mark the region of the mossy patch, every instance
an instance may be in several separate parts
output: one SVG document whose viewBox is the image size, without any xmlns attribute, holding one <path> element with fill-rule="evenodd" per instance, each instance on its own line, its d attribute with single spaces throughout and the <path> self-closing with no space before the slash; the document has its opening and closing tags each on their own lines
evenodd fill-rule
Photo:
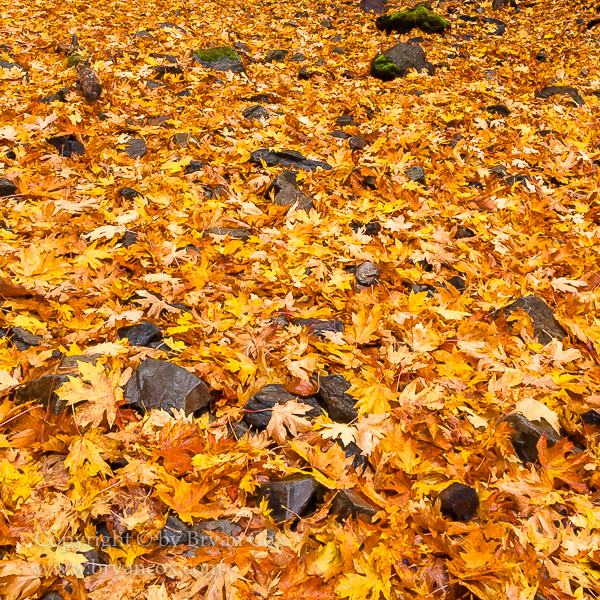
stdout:
<svg viewBox="0 0 600 600">
<path fill-rule="evenodd" d="M 431 7 L 425 3 L 419 3 L 414 8 L 401 11 L 395 11 L 377 18 L 376 23 L 377 28 L 387 32 L 396 31 L 400 33 L 408 33 L 414 28 L 420 29 L 426 33 L 442 33 L 451 26 L 449 22 L 431 11 Z"/>
<path fill-rule="evenodd" d="M 393 62 L 388 59 L 384 54 L 380 54 L 372 61 L 372 75 L 385 81 L 390 81 L 403 75 L 402 70 Z"/>
<path fill-rule="evenodd" d="M 232 60 L 238 60 L 238 57 L 235 51 L 230 47 L 219 47 L 215 48 L 211 48 L 197 51 L 193 54 L 201 61 L 208 62 L 215 62 L 222 58 L 228 58 Z"/>
</svg>

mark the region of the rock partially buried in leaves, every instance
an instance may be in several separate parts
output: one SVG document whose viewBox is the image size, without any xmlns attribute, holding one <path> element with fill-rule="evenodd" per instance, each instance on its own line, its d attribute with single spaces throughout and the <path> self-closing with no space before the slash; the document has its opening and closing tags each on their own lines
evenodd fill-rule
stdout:
<svg viewBox="0 0 600 600">
<path fill-rule="evenodd" d="M 357 400 L 346 392 L 352 385 L 339 375 L 332 376 L 326 376 L 318 378 L 319 389 L 318 394 L 326 406 L 330 417 L 332 420 L 343 423 L 349 423 L 358 418 L 358 412 L 355 406 Z"/>
<path fill-rule="evenodd" d="M 381 224 L 377 221 L 371 221 L 367 223 L 362 223 L 357 221 L 353 221 L 350 223 L 350 227 L 355 233 L 362 232 L 366 235 L 373 236 L 378 234 L 381 230 Z"/>
<path fill-rule="evenodd" d="M 552 309 L 540 298 L 534 295 L 530 295 L 516 300 L 502 309 L 505 317 L 508 318 L 512 313 L 521 309 L 530 316 L 534 327 L 534 337 L 537 338 L 538 342 L 545 345 L 555 338 L 561 340 L 567 337 L 567 333 L 560 325 L 554 316 Z"/>
<path fill-rule="evenodd" d="M 600 427 L 600 413 L 592 409 L 581 415 L 581 419 L 584 424 L 589 426 Z"/>
<path fill-rule="evenodd" d="M 374 516 L 378 510 L 375 507 L 351 490 L 340 490 L 335 497 L 330 508 L 330 512 L 336 515 L 341 520 L 347 520 L 351 515 L 355 517 L 361 515 L 369 518 Z"/>
<path fill-rule="evenodd" d="M 356 135 L 358 136 L 352 136 L 349 140 L 349 145 L 351 149 L 356 150 L 362 149 L 367 146 L 367 141 L 361 136 Z"/>
<path fill-rule="evenodd" d="M 46 410 L 58 416 L 67 406 L 66 402 L 59 399 L 55 391 L 70 379 L 66 374 L 49 374 L 27 382 L 25 386 L 17 391 L 17 400 L 21 402 L 39 401 Z"/>
<path fill-rule="evenodd" d="M 206 237 L 210 235 L 223 236 L 227 236 L 233 239 L 238 239 L 244 241 L 248 239 L 252 236 L 252 231 L 249 229 L 236 228 L 218 227 L 213 227 L 205 230 L 203 236 Z"/>
<path fill-rule="evenodd" d="M 34 346 L 38 346 L 42 343 L 42 339 L 36 335 L 20 327 L 15 327 L 8 329 L 0 329 L 0 337 L 8 337 L 14 346 L 20 351 L 24 351 Z"/>
<path fill-rule="evenodd" d="M 412 166 L 405 170 L 405 175 L 412 181 L 425 185 L 426 183 L 426 176 L 424 168 L 421 166 Z"/>
<path fill-rule="evenodd" d="M 210 390 L 204 381 L 181 367 L 170 362 L 148 358 L 143 361 L 129 379 L 125 387 L 124 395 L 128 405 L 133 405 L 145 412 L 155 409 L 161 409 L 170 411 L 173 409 L 184 410 L 186 414 L 190 414 L 202 408 L 210 403 Z"/>
<path fill-rule="evenodd" d="M 162 339 L 162 333 L 159 327 L 154 323 L 148 321 L 144 321 L 134 325 L 121 327 L 117 331 L 118 339 L 127 339 L 130 345 L 139 346 L 147 346 L 154 342 L 160 342 Z"/>
<path fill-rule="evenodd" d="M 126 187 L 124 187 L 120 189 L 118 194 L 119 196 L 129 200 L 132 200 L 137 197 L 142 197 L 142 194 L 136 190 L 132 188 Z"/>
<path fill-rule="evenodd" d="M 475 490 L 467 485 L 455 482 L 443 490 L 439 496 L 441 510 L 442 514 L 448 516 L 454 520 L 463 521 L 469 521 L 475 517 L 479 504 L 479 499 Z"/>
<path fill-rule="evenodd" d="M 314 208 L 312 200 L 300 190 L 296 183 L 296 173 L 292 171 L 286 170 L 276 178 L 266 192 L 267 197 L 273 196 L 274 202 L 281 206 L 290 206 L 297 205 L 298 210 L 309 210 Z"/>
<path fill-rule="evenodd" d="M 192 160 L 185 168 L 185 174 L 190 174 L 198 172 L 204 169 L 205 165 L 202 161 L 194 160 Z"/>
<path fill-rule="evenodd" d="M 48 139 L 48 143 L 56 149 L 60 155 L 67 157 L 71 157 L 75 155 L 85 155 L 85 146 L 73 135 L 69 135 L 67 136 L 55 136 Z"/>
<path fill-rule="evenodd" d="M 0 69 L 10 71 L 14 71 L 18 78 L 24 77 L 29 78 L 27 71 L 21 66 L 11 62 L 4 60 L 0 59 Z"/>
<path fill-rule="evenodd" d="M 344 451 L 345 457 L 348 458 L 353 457 L 352 465 L 353 469 L 357 469 L 362 466 L 366 463 L 366 457 L 358 445 L 354 442 L 350 442 L 346 445 L 338 438 L 336 441 Z"/>
<path fill-rule="evenodd" d="M 13 195 L 18 192 L 18 187 L 14 183 L 8 179 L 4 177 L 0 177 L 0 197 L 5 197 Z"/>
<path fill-rule="evenodd" d="M 476 236 L 476 233 L 469 228 L 461 224 L 459 224 L 456 229 L 456 231 L 454 235 L 454 239 L 466 239 L 471 238 Z"/>
<path fill-rule="evenodd" d="M 293 401 L 314 407 L 303 416 L 309 418 L 320 416 L 323 412 L 316 399 L 312 396 L 304 397 L 300 397 L 290 393 L 280 384 L 269 384 L 248 400 L 244 406 L 244 420 L 251 425 L 260 429 L 266 429 L 272 414 L 272 408 L 278 404 L 284 404 Z"/>
<path fill-rule="evenodd" d="M 218 71 L 231 71 L 234 73 L 240 73 L 245 72 L 245 68 L 241 59 L 234 49 L 230 47 L 219 47 L 207 49 L 199 50 L 192 54 L 196 62 L 205 67 Z"/>
<path fill-rule="evenodd" d="M 371 63 L 371 75 L 384 81 L 390 81 L 397 78 L 404 77 L 409 70 L 414 70 L 418 72 L 425 70 L 432 75 L 435 73 L 435 67 L 430 63 L 426 61 L 424 52 L 420 46 L 409 44 L 399 43 L 376 56 Z"/>
<path fill-rule="evenodd" d="M 270 510 L 272 519 L 278 523 L 288 521 L 300 516 L 312 497 L 317 487 L 314 479 L 310 476 L 298 475 L 294 475 L 280 480 L 261 484 L 258 493 L 259 502 L 266 498 Z"/>
<path fill-rule="evenodd" d="M 242 113 L 243 117 L 251 121 L 255 120 L 268 119 L 269 117 L 269 112 L 261 105 L 257 104 L 249 107 L 243 110 Z"/>
<path fill-rule="evenodd" d="M 325 162 L 307 159 L 300 153 L 296 151 L 271 151 L 267 149 L 260 149 L 251 153 L 250 162 L 257 165 L 262 166 L 263 162 L 269 167 L 279 165 L 285 167 L 293 167 L 301 170 L 314 171 L 320 168 L 331 170 L 331 166 Z"/>
<path fill-rule="evenodd" d="M 138 233 L 133 231 L 127 231 L 121 238 L 118 243 L 120 245 L 125 248 L 128 248 L 132 246 L 137 243 L 138 239 Z"/>
<path fill-rule="evenodd" d="M 195 545 L 196 537 L 180 519 L 172 515 L 169 515 L 163 529 L 159 531 L 158 540 L 159 546 L 174 546 L 183 545 L 190 546 Z"/>
<path fill-rule="evenodd" d="M 121 151 L 125 153 L 132 159 L 136 159 L 144 157 L 147 153 L 147 148 L 145 140 L 141 138 L 130 137 L 125 143 Z"/>
<path fill-rule="evenodd" d="M 345 328 L 344 323 L 340 321 L 332 321 L 316 319 L 297 319 L 294 324 L 304 327 L 308 327 L 310 333 L 320 337 L 326 332 L 336 333 L 339 332 L 343 333 Z"/>
<path fill-rule="evenodd" d="M 510 116 L 511 112 L 509 108 L 506 105 L 499 104 L 495 105 L 491 105 L 486 108 L 486 112 L 493 114 L 497 114 L 501 116 L 506 117 Z"/>
<path fill-rule="evenodd" d="M 358 285 L 362 287 L 368 287 L 374 285 L 378 282 L 380 273 L 380 268 L 368 261 L 363 263 L 356 268 L 355 277 Z"/>
<path fill-rule="evenodd" d="M 400 11 L 395 11 L 379 17 L 376 20 L 376 26 L 378 30 L 383 31 L 389 34 L 393 31 L 404 34 L 410 32 L 413 28 L 417 28 L 427 33 L 442 33 L 450 27 L 450 22 L 435 14 L 432 9 L 431 5 L 425 2 L 420 2 L 411 9 Z"/>
<path fill-rule="evenodd" d="M 548 86 L 539 91 L 535 92 L 535 97 L 542 99 L 548 99 L 554 96 L 559 95 L 566 95 L 570 97 L 580 106 L 586 103 L 584 101 L 579 95 L 576 89 L 570 86 Z"/>
<path fill-rule="evenodd" d="M 523 462 L 537 462 L 539 458 L 537 445 L 541 437 L 545 434 L 547 446 L 552 447 L 563 438 L 544 418 L 532 422 L 524 416 L 518 413 L 513 413 L 501 418 L 498 422 L 508 422 L 514 431 L 511 435 L 511 441 L 516 453 Z"/>
<path fill-rule="evenodd" d="M 273 49 L 268 51 L 264 58 L 264 62 L 267 63 L 285 62 L 289 52 L 288 50 L 280 49 Z"/>
</svg>

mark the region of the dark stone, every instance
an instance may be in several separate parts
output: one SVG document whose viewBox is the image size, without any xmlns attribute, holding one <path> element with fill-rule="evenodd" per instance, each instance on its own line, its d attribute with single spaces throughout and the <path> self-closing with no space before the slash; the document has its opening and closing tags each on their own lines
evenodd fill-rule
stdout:
<svg viewBox="0 0 600 600">
<path fill-rule="evenodd" d="M 198 537 L 195 532 L 190 530 L 180 519 L 173 515 L 169 515 L 163 529 L 159 531 L 158 542 L 158 546 L 177 546 L 179 545 L 192 546 L 196 545 Z"/>
<path fill-rule="evenodd" d="M 156 37 L 153 34 L 148 31 L 142 30 L 142 31 L 137 31 L 134 37 L 140 39 L 144 39 L 156 41 Z"/>
<path fill-rule="evenodd" d="M 457 275 L 448 279 L 448 283 L 461 293 L 465 291 L 466 287 L 466 283 L 464 279 Z"/>
<path fill-rule="evenodd" d="M 533 422 L 517 412 L 501 418 L 498 422 L 507 422 L 514 431 L 511 435 L 511 441 L 516 453 L 523 462 L 537 462 L 539 458 L 537 444 L 542 435 L 546 435 L 546 442 L 548 447 L 552 447 L 561 440 L 564 436 L 559 435 L 551 425 L 544 419 L 537 420 Z"/>
<path fill-rule="evenodd" d="M 342 41 L 342 37 L 341 34 L 337 33 L 339 34 L 334 35 L 331 39 L 332 42 L 337 43 L 341 42 Z"/>
<path fill-rule="evenodd" d="M 49 591 L 51 592 L 46 592 L 44 595 L 39 598 L 39 600 L 65 600 L 63 596 L 61 596 L 58 592 L 54 591 Z"/>
<path fill-rule="evenodd" d="M 470 189 L 484 190 L 484 186 L 481 182 L 477 181 L 472 181 L 467 183 L 467 187 Z"/>
<path fill-rule="evenodd" d="M 166 410 L 177 409 L 184 410 L 188 415 L 210 404 L 210 390 L 203 380 L 177 365 L 166 361 L 147 358 L 140 364 L 126 384 L 124 394 L 127 405 L 134 405 L 145 412 L 155 408 Z"/>
<path fill-rule="evenodd" d="M 432 12 L 432 8 L 427 2 L 420 2 L 412 8 L 402 11 L 394 11 L 385 15 L 381 16 L 376 19 L 375 24 L 378 30 L 383 31 L 389 34 L 393 31 L 403 34 L 409 33 L 414 28 L 420 29 L 426 33 L 443 33 L 446 29 L 450 27 L 450 23 L 441 17 Z"/>
<path fill-rule="evenodd" d="M 542 50 L 543 51 L 538 52 L 538 53 L 535 58 L 537 60 L 540 62 L 546 62 L 547 60 L 547 56 L 546 52 Z"/>
<path fill-rule="evenodd" d="M 346 393 L 352 385 L 339 375 L 325 376 L 318 379 L 319 388 L 318 395 L 326 405 L 327 411 L 331 419 L 337 422 L 345 423 L 349 423 L 358 418 L 358 412 L 355 406 L 356 401 L 354 397 Z"/>
<path fill-rule="evenodd" d="M 9 149 L 5 151 L 5 156 L 4 154 L 5 159 L 14 160 L 16 159 L 16 154 L 14 150 L 14 146 L 13 148 L 9 148 Z"/>
<path fill-rule="evenodd" d="M 164 23 L 159 23 L 158 26 L 159 27 L 165 31 L 167 31 L 170 29 L 175 29 L 179 31 L 180 33 L 187 34 L 186 30 L 180 26 L 169 22 L 162 22 Z"/>
<path fill-rule="evenodd" d="M 438 291 L 438 290 L 435 286 L 428 284 L 420 284 L 416 283 L 409 286 L 409 292 L 416 294 L 425 292 L 427 293 L 426 298 L 433 298 Z"/>
<path fill-rule="evenodd" d="M 349 144 L 350 148 L 354 150 L 358 150 L 362 149 L 367 146 L 367 141 L 362 137 L 358 135 L 354 136 L 352 136 L 349 140 Z"/>
<path fill-rule="evenodd" d="M 333 321 L 314 319 L 297 319 L 294 324 L 309 328 L 309 333 L 319 336 L 322 336 L 324 332 L 330 332 L 334 333 L 339 332 L 344 332 L 344 323 L 340 321 Z"/>
<path fill-rule="evenodd" d="M 131 231 L 127 231 L 121 238 L 118 243 L 125 248 L 128 248 L 137 243 L 138 239 L 138 233 Z"/>
<path fill-rule="evenodd" d="M 167 75 L 181 76 L 184 72 L 182 67 L 179 65 L 175 65 L 171 64 L 167 65 L 163 64 L 164 65 L 157 65 L 152 68 L 157 78 L 160 79 Z"/>
<path fill-rule="evenodd" d="M 282 479 L 260 484 L 258 495 L 259 504 L 263 499 L 267 500 L 269 509 L 271 510 L 271 516 L 275 522 L 281 522 L 291 520 L 299 516 L 310 501 L 316 489 L 317 485 L 315 481 L 312 477 L 303 475 L 293 475 Z"/>
<path fill-rule="evenodd" d="M 180 132 L 175 135 L 173 139 L 176 146 L 183 147 L 187 147 L 191 144 L 198 144 L 198 140 L 191 134 L 186 132 Z"/>
<path fill-rule="evenodd" d="M 358 233 L 362 230 L 365 235 L 373 236 L 378 234 L 381 230 L 381 226 L 379 222 L 374 220 L 367 223 L 363 223 L 356 221 L 352 221 L 350 224 L 350 228 L 354 231 Z"/>
<path fill-rule="evenodd" d="M 296 180 L 296 173 L 293 171 L 286 170 L 273 181 L 265 193 L 267 197 L 273 196 L 275 203 L 281 206 L 291 206 L 297 204 L 298 210 L 309 210 L 314 208 L 312 200 L 297 187 Z"/>
<path fill-rule="evenodd" d="M 189 164 L 185 166 L 185 171 L 184 171 L 186 175 L 192 174 L 196 172 L 198 172 L 204 169 L 205 165 L 202 161 L 195 160 L 191 160 Z"/>
<path fill-rule="evenodd" d="M 600 24 L 600 18 L 596 18 L 591 20 L 586 24 L 586 29 L 589 30 L 596 26 L 596 25 Z"/>
<path fill-rule="evenodd" d="M 489 17 L 483 17 L 482 19 L 484 23 L 488 24 L 492 24 L 496 25 L 496 29 L 488 35 L 503 36 L 506 31 L 506 24 L 502 21 L 498 19 Z"/>
<path fill-rule="evenodd" d="M 341 139 L 349 139 L 351 136 L 343 131 L 339 129 L 333 131 L 329 136 Z"/>
<path fill-rule="evenodd" d="M 142 322 L 129 326 L 120 327 L 117 331 L 118 339 L 127 339 L 132 346 L 148 346 L 149 343 L 154 342 L 161 341 L 163 336 L 159 327 L 154 323 L 147 321 L 142 321 Z"/>
<path fill-rule="evenodd" d="M 14 327 L 6 331 L 6 336 L 9 337 L 14 346 L 20 351 L 24 351 L 32 347 L 41 345 L 42 339 L 36 335 L 20 327 Z"/>
<path fill-rule="evenodd" d="M 271 100 L 267 95 L 263 94 L 257 94 L 252 96 L 244 99 L 247 101 L 252 102 L 254 102 L 267 104 L 271 104 Z"/>
<path fill-rule="evenodd" d="M 83 573 L 84 577 L 88 577 L 94 575 L 102 569 L 104 565 L 108 564 L 106 560 L 102 559 L 96 550 L 90 550 L 82 553 L 87 559 L 85 563 L 83 563 Z"/>
<path fill-rule="evenodd" d="M 500 178 L 504 178 L 508 176 L 508 172 L 507 168 L 503 165 L 501 164 L 497 164 L 499 165 L 496 165 L 490 169 L 490 173 L 495 175 Z"/>
<path fill-rule="evenodd" d="M 339 126 L 357 126 L 357 124 L 354 120 L 354 118 L 350 115 L 341 115 L 336 118 L 336 124 Z"/>
<path fill-rule="evenodd" d="M 136 159 L 141 158 L 147 154 L 147 148 L 145 140 L 141 138 L 130 137 L 127 142 L 125 142 L 124 146 L 120 151 L 125 153 L 132 159 Z"/>
<path fill-rule="evenodd" d="M 150 57 L 157 59 L 161 59 L 164 60 L 169 63 L 174 64 L 178 64 L 178 59 L 174 56 L 161 53 L 156 53 L 152 52 L 154 53 L 150 53 Z"/>
<path fill-rule="evenodd" d="M 58 416 L 67 407 L 67 403 L 59 399 L 55 392 L 61 385 L 69 380 L 68 376 L 64 374 L 49 374 L 27 382 L 24 387 L 17 391 L 17 400 L 20 402 L 39 401 L 46 410 L 53 413 Z"/>
<path fill-rule="evenodd" d="M 89 355 L 76 355 L 64 356 L 61 361 L 59 369 L 74 369 L 78 367 L 78 362 L 82 362 L 91 364 L 95 364 L 103 356 L 100 354 L 93 354 Z"/>
<path fill-rule="evenodd" d="M 375 265 L 368 261 L 356 267 L 355 277 L 357 282 L 360 286 L 371 286 L 376 284 L 379 280 L 380 269 Z"/>
<path fill-rule="evenodd" d="M 146 78 L 145 82 L 150 89 L 158 89 L 165 86 L 161 83 Z"/>
<path fill-rule="evenodd" d="M 220 227 L 213 227 L 205 230 L 203 236 L 203 237 L 207 237 L 212 234 L 222 236 L 228 236 L 233 239 L 237 239 L 245 241 L 253 235 L 250 229 L 243 229 Z"/>
<path fill-rule="evenodd" d="M 245 72 L 245 68 L 241 59 L 234 49 L 227 47 L 220 47 L 201 50 L 194 53 L 193 56 L 196 62 L 207 68 L 218 71 L 231 71 L 235 73 L 240 73 Z"/>
<path fill-rule="evenodd" d="M 266 63 L 285 62 L 289 52 L 288 50 L 278 49 L 269 50 L 265 56 L 264 61 Z"/>
<path fill-rule="evenodd" d="M 417 37 L 410 38 L 408 41 L 409 44 L 420 44 L 424 42 L 424 38 L 421 36 L 415 36 Z"/>
<path fill-rule="evenodd" d="M 359 515 L 363 515 L 369 518 L 373 517 L 377 511 L 375 507 L 351 490 L 339 490 L 331 505 L 330 512 L 336 515 L 341 520 L 347 520 L 351 515 L 355 517 Z"/>
<path fill-rule="evenodd" d="M 413 166 L 405 170 L 405 174 L 410 180 L 421 184 L 426 186 L 426 176 L 424 168 L 421 166 Z"/>
<path fill-rule="evenodd" d="M 195 545 L 202 546 L 214 546 L 216 543 L 215 538 L 210 535 L 210 533 L 224 535 L 229 539 L 237 537 L 243 534 L 244 530 L 241 526 L 228 520 L 220 519 L 193 524 L 190 530 L 198 536 L 198 540 Z"/>
<path fill-rule="evenodd" d="M 175 94 L 178 97 L 191 97 L 192 95 L 192 91 L 190 88 L 186 88 Z"/>
<path fill-rule="evenodd" d="M 4 177 L 0 177 L 0 197 L 5 197 L 14 195 L 18 192 L 18 188 L 13 182 L 8 179 Z"/>
<path fill-rule="evenodd" d="M 128 200 L 132 200 L 137 197 L 142 197 L 142 194 L 136 190 L 132 188 L 126 187 L 124 187 L 119 190 L 118 195 L 119 196 L 124 198 Z"/>
<path fill-rule="evenodd" d="M 456 482 L 454 482 L 443 490 L 439 496 L 441 510 L 442 514 L 458 521 L 469 521 L 475 517 L 479 504 L 479 499 L 475 490 L 469 486 Z"/>
<path fill-rule="evenodd" d="M 50 104 L 53 102 L 66 102 L 67 98 L 67 95 L 71 92 L 71 88 L 67 87 L 61 89 L 57 92 L 49 96 L 43 98 L 39 100 L 39 103 L 46 104 Z"/>
<path fill-rule="evenodd" d="M 244 406 L 244 420 L 249 424 L 260 429 L 266 429 L 271 417 L 272 413 L 271 409 L 277 404 L 284 404 L 290 401 L 296 401 L 313 407 L 309 412 L 304 415 L 307 418 L 319 417 L 323 412 L 315 397 L 311 396 L 305 397 L 299 397 L 290 393 L 280 384 L 269 384 L 248 400 Z"/>
<path fill-rule="evenodd" d="M 510 116 L 511 112 L 507 106 L 500 104 L 496 104 L 498 105 L 493 105 L 486 107 L 486 111 L 493 114 L 497 114 L 506 117 Z"/>
<path fill-rule="evenodd" d="M 244 421 L 236 421 L 238 422 L 229 423 L 229 429 L 231 433 L 236 439 L 240 439 L 246 435 L 250 431 L 250 426 Z"/>
<path fill-rule="evenodd" d="M 3 69 L 7 70 L 16 69 L 20 70 L 22 72 L 22 76 L 27 78 L 29 80 L 29 76 L 25 68 L 21 66 L 11 62 L 4 60 L 0 59 L 0 68 Z"/>
<path fill-rule="evenodd" d="M 360 7 L 364 12 L 378 14 L 383 14 L 387 7 L 387 0 L 361 0 Z"/>
<path fill-rule="evenodd" d="M 269 112 L 261 105 L 257 104 L 249 107 L 243 110 L 242 113 L 243 117 L 249 120 L 269 119 Z"/>
<path fill-rule="evenodd" d="M 320 22 L 321 26 L 326 29 L 332 29 L 333 27 L 330 20 L 328 19 L 322 19 Z"/>
<path fill-rule="evenodd" d="M 338 46 L 335 46 L 331 51 L 332 54 L 345 55 L 346 53 L 346 52 L 342 47 Z"/>
<path fill-rule="evenodd" d="M 342 441 L 339 439 L 335 441 L 341 446 L 344 451 L 345 457 L 348 458 L 353 457 L 352 466 L 355 469 L 357 469 L 365 464 L 367 459 L 360 448 L 354 442 L 344 445 Z"/>
<path fill-rule="evenodd" d="M 273 152 L 267 149 L 259 149 L 251 154 L 250 162 L 259 166 L 264 162 L 267 167 L 278 166 L 297 168 L 301 170 L 314 171 L 320 168 L 327 170 L 332 170 L 331 166 L 325 162 L 305 159 L 303 155 L 295 151 L 285 151 Z"/>
<path fill-rule="evenodd" d="M 589 426 L 600 427 L 600 413 L 595 410 L 590 410 L 585 413 L 581 415 L 581 419 L 584 424 Z"/>
<path fill-rule="evenodd" d="M 561 340 L 567 337 L 567 333 L 561 326 L 555 318 L 552 309 L 540 298 L 534 295 L 530 295 L 516 300 L 502 309 L 505 319 L 511 314 L 519 309 L 521 309 L 530 316 L 534 327 L 534 337 L 542 344 L 547 344 L 554 338 Z"/>
<path fill-rule="evenodd" d="M 67 136 L 55 136 L 48 139 L 47 142 L 57 150 L 59 154 L 66 157 L 70 157 L 74 155 L 81 155 L 85 154 L 85 146 L 73 135 L 69 135 Z"/>
<path fill-rule="evenodd" d="M 505 181 L 507 185 L 512 186 L 519 183 L 523 184 L 526 187 L 527 182 L 529 181 L 529 177 L 519 174 L 517 175 L 512 175 L 507 177 Z"/>
<path fill-rule="evenodd" d="M 476 233 L 469 228 L 459 224 L 456 229 L 456 232 L 453 239 L 462 239 L 474 237 L 476 236 Z"/>
<path fill-rule="evenodd" d="M 243 42 L 239 41 L 238 41 L 233 44 L 234 49 L 239 50 L 246 53 L 250 53 L 251 51 L 249 47 Z"/>
<path fill-rule="evenodd" d="M 535 97 L 542 99 L 548 99 L 556 95 L 566 95 L 571 97 L 575 103 L 581 106 L 585 104 L 584 100 L 579 95 L 576 89 L 570 86 L 548 86 L 540 90 L 535 92 Z"/>
<path fill-rule="evenodd" d="M 316 76 L 317 73 L 315 71 L 311 71 L 305 66 L 306 67 L 302 67 L 298 73 L 298 78 L 301 80 L 309 80 Z"/>
</svg>

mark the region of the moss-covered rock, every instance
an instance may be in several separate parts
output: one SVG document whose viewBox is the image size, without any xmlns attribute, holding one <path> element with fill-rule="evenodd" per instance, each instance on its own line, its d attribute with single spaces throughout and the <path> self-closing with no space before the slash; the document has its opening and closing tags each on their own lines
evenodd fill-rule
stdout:
<svg viewBox="0 0 600 600">
<path fill-rule="evenodd" d="M 446 29 L 450 27 L 450 22 L 432 12 L 432 7 L 425 2 L 421 2 L 411 9 L 391 12 L 376 19 L 376 27 L 388 33 L 395 31 L 402 33 L 409 33 L 413 28 L 417 28 L 427 33 L 443 33 Z"/>
<path fill-rule="evenodd" d="M 219 71 L 225 71 L 229 70 L 237 73 L 246 72 L 243 63 L 237 53 L 233 48 L 224 46 L 199 50 L 194 53 L 194 57 L 196 61 L 203 66 L 209 68 Z"/>
<path fill-rule="evenodd" d="M 426 61 L 424 51 L 417 45 L 399 43 L 391 48 L 376 56 L 371 63 L 371 75 L 384 81 L 388 81 L 405 76 L 408 70 L 412 69 L 418 72 L 425 70 L 432 75 L 435 71 L 435 67 L 430 63 Z"/>
</svg>

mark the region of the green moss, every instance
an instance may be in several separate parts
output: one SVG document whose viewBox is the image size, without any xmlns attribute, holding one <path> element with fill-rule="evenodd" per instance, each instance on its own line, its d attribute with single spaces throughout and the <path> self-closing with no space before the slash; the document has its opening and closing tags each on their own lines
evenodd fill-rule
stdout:
<svg viewBox="0 0 600 600">
<path fill-rule="evenodd" d="M 81 48 L 77 47 L 70 52 L 66 59 L 66 66 L 70 68 L 71 67 L 75 66 L 86 59 L 86 58 Z"/>
<path fill-rule="evenodd" d="M 380 17 L 376 21 L 376 25 L 379 30 L 383 30 L 387 32 L 396 31 L 400 33 L 408 33 L 414 28 L 418 28 L 427 33 L 441 33 L 450 26 L 449 22 L 431 11 L 430 6 L 424 3 L 420 3 L 413 8 L 402 11 L 396 11 Z"/>
<path fill-rule="evenodd" d="M 395 64 L 387 58 L 384 54 L 381 54 L 375 58 L 373 62 L 373 75 L 384 80 L 391 80 L 396 78 L 402 76 L 402 70 Z"/>
<path fill-rule="evenodd" d="M 207 62 L 215 62 L 221 58 L 228 58 L 232 60 L 237 60 L 237 55 L 235 51 L 230 47 L 216 47 L 218 48 L 213 48 L 201 50 L 196 51 L 194 54 L 199 60 Z"/>
</svg>

